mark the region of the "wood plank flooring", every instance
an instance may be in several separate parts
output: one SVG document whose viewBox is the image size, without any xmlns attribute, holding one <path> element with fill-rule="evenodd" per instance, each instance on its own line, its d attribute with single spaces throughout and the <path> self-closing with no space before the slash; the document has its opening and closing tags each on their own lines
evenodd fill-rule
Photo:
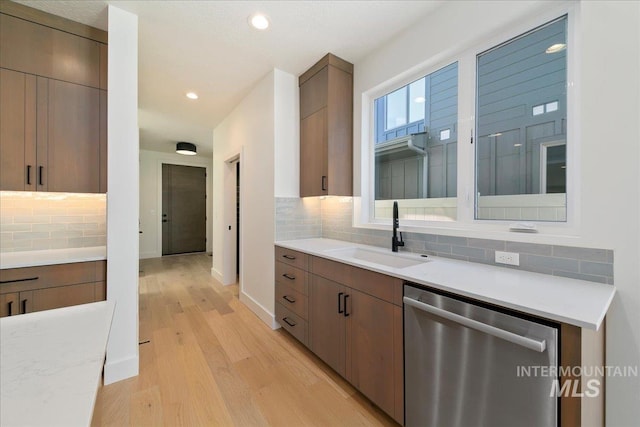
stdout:
<svg viewBox="0 0 640 427">
<path fill-rule="evenodd" d="M 211 258 L 203 254 L 166 257 L 141 261 L 139 312 L 139 332 L 140 344 L 140 376 L 99 388 L 92 426 L 337 426 L 398 426 L 393 420 L 374 406 L 343 379 L 283 330 L 272 331 L 238 300 L 238 285 L 223 287 L 210 276 Z"/>
</svg>

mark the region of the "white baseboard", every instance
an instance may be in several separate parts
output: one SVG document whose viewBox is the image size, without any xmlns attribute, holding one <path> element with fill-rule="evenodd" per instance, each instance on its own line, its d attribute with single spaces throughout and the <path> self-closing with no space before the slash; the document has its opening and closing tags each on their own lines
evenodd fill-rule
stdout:
<svg viewBox="0 0 640 427">
<path fill-rule="evenodd" d="M 211 276 L 216 280 L 222 284 L 223 280 L 222 274 L 214 268 L 212 266 L 211 271 Z"/>
<path fill-rule="evenodd" d="M 142 259 L 157 258 L 162 256 L 154 252 L 147 252 L 145 253 L 140 253 L 139 255 L 139 259 Z"/>
<path fill-rule="evenodd" d="M 281 327 L 276 321 L 275 315 L 271 313 L 263 306 L 250 296 L 244 292 L 240 292 L 240 301 L 243 303 L 266 324 L 272 329 L 277 329 Z"/>
<path fill-rule="evenodd" d="M 104 367 L 104 385 L 106 385 L 139 375 L 139 356 L 136 356 L 129 358 L 111 362 L 107 361 Z"/>
</svg>

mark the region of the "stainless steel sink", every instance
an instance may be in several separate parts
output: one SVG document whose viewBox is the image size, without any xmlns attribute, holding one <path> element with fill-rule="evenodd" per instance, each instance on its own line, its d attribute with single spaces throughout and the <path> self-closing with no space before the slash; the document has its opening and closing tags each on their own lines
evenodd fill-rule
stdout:
<svg viewBox="0 0 640 427">
<path fill-rule="evenodd" d="M 334 255 L 346 258 L 351 258 L 359 260 L 382 265 L 393 268 L 401 269 L 418 265 L 428 262 L 426 259 L 423 260 L 396 254 L 389 253 L 357 247 L 350 247 L 326 251 Z"/>
</svg>

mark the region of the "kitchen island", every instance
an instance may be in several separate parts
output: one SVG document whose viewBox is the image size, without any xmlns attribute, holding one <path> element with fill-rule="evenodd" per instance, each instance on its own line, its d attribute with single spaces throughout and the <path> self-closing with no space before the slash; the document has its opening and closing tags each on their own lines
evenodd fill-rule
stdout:
<svg viewBox="0 0 640 427">
<path fill-rule="evenodd" d="M 0 319 L 0 418 L 0 426 L 37 426 L 42 425 L 87 426 L 91 423 L 97 391 L 100 381 L 114 308 L 114 304 L 111 300 L 9 317 Z"/>
</svg>

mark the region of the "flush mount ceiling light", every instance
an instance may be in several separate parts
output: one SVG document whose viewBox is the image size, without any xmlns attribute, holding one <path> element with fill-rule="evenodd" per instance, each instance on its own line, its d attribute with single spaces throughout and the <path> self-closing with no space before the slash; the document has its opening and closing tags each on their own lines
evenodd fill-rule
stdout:
<svg viewBox="0 0 640 427">
<path fill-rule="evenodd" d="M 196 145 L 188 142 L 178 142 L 176 146 L 176 153 L 184 155 L 196 155 L 197 153 Z"/>
<path fill-rule="evenodd" d="M 252 27 L 259 30 L 264 30 L 268 28 L 269 26 L 269 21 L 268 19 L 265 15 L 258 13 L 254 14 L 249 17 L 249 22 Z"/>
<path fill-rule="evenodd" d="M 562 43 L 556 43 L 558 44 L 554 44 L 547 48 L 545 52 L 548 54 L 555 53 L 559 52 L 566 49 L 566 44 Z"/>
<path fill-rule="evenodd" d="M 188 92 L 187 94 L 186 92 L 186 97 L 193 100 L 198 99 L 198 95 L 194 92 Z"/>
</svg>

